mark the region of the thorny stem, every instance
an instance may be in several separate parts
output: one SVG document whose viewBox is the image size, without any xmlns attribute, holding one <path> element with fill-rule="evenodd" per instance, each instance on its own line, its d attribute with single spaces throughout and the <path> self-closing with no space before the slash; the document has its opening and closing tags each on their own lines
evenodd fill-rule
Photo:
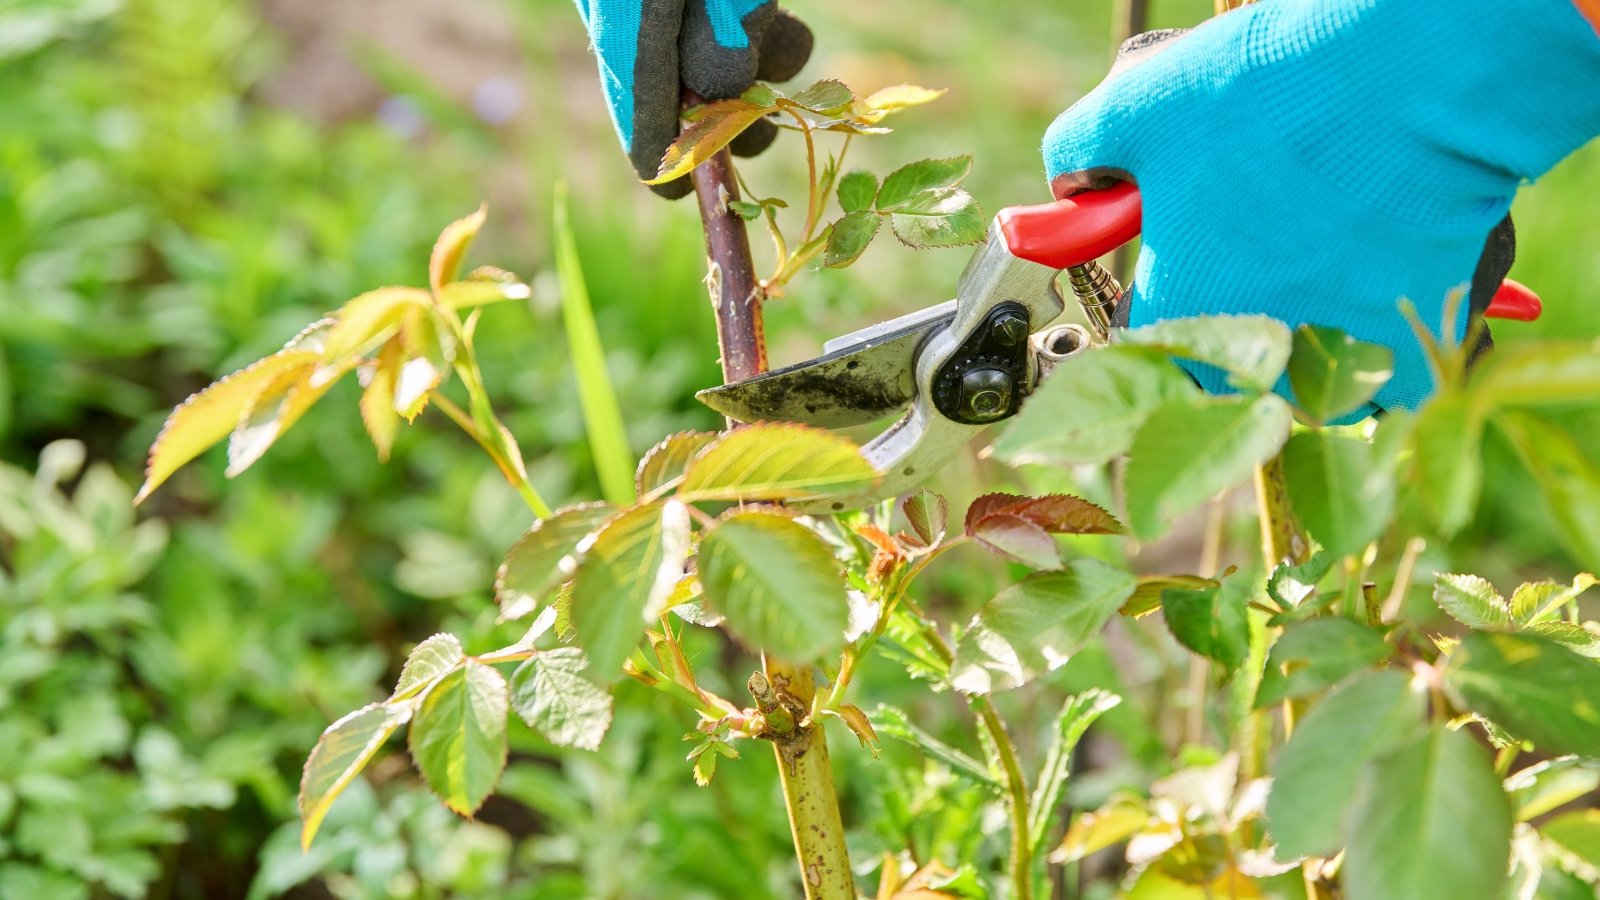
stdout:
<svg viewBox="0 0 1600 900">
<path fill-rule="evenodd" d="M 709 270 L 706 281 L 716 319 L 724 380 L 729 382 L 750 378 L 767 368 L 761 315 L 764 293 L 756 280 L 745 222 L 728 208 L 728 202 L 740 198 L 730 153 L 724 149 L 690 173 L 706 237 Z M 806 717 L 791 734 L 772 740 L 806 897 L 810 900 L 853 900 L 855 892 L 824 731 L 820 724 Z M 815 692 L 810 668 L 767 658 L 764 665 L 766 679 L 776 691 L 790 695 L 801 710 L 810 710 Z"/>
</svg>

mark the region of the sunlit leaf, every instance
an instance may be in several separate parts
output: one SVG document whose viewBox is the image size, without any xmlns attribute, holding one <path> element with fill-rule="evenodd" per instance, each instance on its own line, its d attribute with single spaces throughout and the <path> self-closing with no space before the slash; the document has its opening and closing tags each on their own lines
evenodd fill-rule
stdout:
<svg viewBox="0 0 1600 900">
<path fill-rule="evenodd" d="M 1030 497 L 1001 493 L 993 493 L 976 498 L 969 507 L 964 526 L 970 532 L 977 528 L 982 519 L 997 513 L 1019 516 L 1054 534 L 1119 534 L 1123 532 L 1122 526 L 1108 511 L 1089 501 L 1067 494 L 1054 494 L 1037 497 Z"/>
<path fill-rule="evenodd" d="M 571 595 L 571 622 L 590 664 L 588 677 L 606 684 L 621 674 L 622 666 L 643 635 L 645 622 L 654 620 L 684 574 L 690 535 L 688 513 L 678 501 L 660 501 L 631 508 L 612 519 L 599 533 L 576 570 Z"/>
<path fill-rule="evenodd" d="M 725 628 L 748 646 L 786 660 L 805 661 L 838 651 L 843 645 L 849 614 L 845 586 L 838 563 L 821 537 L 783 514 L 761 511 L 747 511 L 728 516 L 703 533 L 698 556 L 698 573 L 707 604 L 725 617 Z"/>
<path fill-rule="evenodd" d="M 862 747 L 868 749 L 876 759 L 879 754 L 879 739 L 868 716 L 857 707 L 851 704 L 842 704 L 838 709 L 828 711 L 842 720 L 856 736 Z"/>
<path fill-rule="evenodd" d="M 1289 496 L 1297 519 L 1316 540 L 1333 555 L 1340 556 L 1357 553 L 1380 536 L 1389 523 L 1394 507 L 1394 485 L 1389 468 L 1381 463 L 1371 443 L 1319 430 L 1292 435 L 1283 450 L 1282 457 Z"/>
<path fill-rule="evenodd" d="M 429 292 L 416 288 L 390 286 L 363 293 L 348 301 L 333 315 L 334 321 L 323 338 L 323 360 L 325 364 L 338 362 L 352 355 L 364 352 L 377 341 L 393 334 L 408 311 L 431 304 Z"/>
<path fill-rule="evenodd" d="M 514 672 L 510 681 L 510 705 L 526 723 L 557 746 L 594 750 L 598 748 L 612 721 L 612 696 L 581 674 L 588 662 L 579 648 L 565 647 L 543 652 L 524 661 Z"/>
<path fill-rule="evenodd" d="M 375 447 L 380 461 L 388 461 L 401 419 L 395 408 L 394 398 L 397 380 L 403 362 L 399 342 L 391 341 L 385 344 L 377 359 L 371 364 L 369 378 L 359 402 L 359 409 L 364 426 Z"/>
<path fill-rule="evenodd" d="M 1214 315 L 1165 321 L 1125 331 L 1118 338 L 1125 343 L 1157 348 L 1176 356 L 1217 367 L 1229 373 L 1231 381 L 1238 387 L 1262 391 L 1269 390 L 1283 372 L 1291 353 L 1291 335 L 1286 325 L 1276 319 L 1264 316 Z"/>
<path fill-rule="evenodd" d="M 467 657 L 457 637 L 447 633 L 437 633 L 419 643 L 409 655 L 391 697 L 391 701 L 404 699 L 418 692 L 463 663 Z"/>
<path fill-rule="evenodd" d="M 437 295 L 445 284 L 456 281 L 462 260 L 486 219 L 487 205 L 481 205 L 477 211 L 453 222 L 442 231 L 431 252 L 429 266 L 429 283 L 432 291 Z"/>
<path fill-rule="evenodd" d="M 696 117 L 667 149 L 662 160 L 656 177 L 646 180 L 646 184 L 663 184 L 685 175 L 727 145 L 754 122 L 772 111 L 772 107 L 752 103 L 742 99 L 730 99 L 713 102 L 702 107 Z"/>
<path fill-rule="evenodd" d="M 756 424 L 727 433 L 690 462 L 676 496 L 683 501 L 723 500 L 732 501 L 763 500 L 790 500 L 806 497 L 853 493 L 871 486 L 879 477 L 848 438 L 820 429 L 790 424 Z"/>
<path fill-rule="evenodd" d="M 140 502 L 164 482 L 180 467 L 233 432 L 243 415 L 253 404 L 257 396 L 287 372 L 303 370 L 315 364 L 319 356 L 317 351 L 301 349 L 286 349 L 227 376 L 189 398 L 170 414 L 150 451 L 145 481 L 135 501 Z"/>
<path fill-rule="evenodd" d="M 1271 457 L 1288 437 L 1291 419 L 1289 406 L 1275 395 L 1220 398 L 1201 404 L 1185 401 L 1168 402 L 1154 411 L 1135 437 L 1124 476 L 1128 522 L 1134 534 L 1143 539 L 1155 538 L 1170 528 L 1175 518 L 1250 476 L 1256 465 Z"/>
<path fill-rule="evenodd" d="M 1294 331 L 1292 354 L 1288 363 L 1289 380 L 1298 404 L 1319 421 L 1325 422 L 1361 408 L 1388 380 L 1393 370 L 1393 353 L 1388 347 L 1359 341 L 1336 329 L 1303 324 Z"/>
<path fill-rule="evenodd" d="M 1096 810 L 1081 813 L 1074 817 L 1062 842 L 1049 856 L 1050 862 L 1060 865 L 1070 864 L 1126 840 L 1143 829 L 1150 822 L 1151 814 L 1137 798 L 1123 796 Z"/>
<path fill-rule="evenodd" d="M 837 190 L 837 199 L 844 212 L 851 213 L 870 210 L 878 193 L 878 181 L 875 175 L 870 171 L 858 169 L 847 173 L 840 179 Z"/>
<path fill-rule="evenodd" d="M 840 268 L 848 266 L 857 260 L 876 235 L 883 219 L 875 212 L 865 210 L 848 213 L 829 226 L 827 242 L 822 259 L 822 266 Z"/>
<path fill-rule="evenodd" d="M 1600 809 L 1588 809 L 1571 812 L 1555 818 L 1539 827 L 1540 833 L 1547 839 L 1554 842 L 1589 866 L 1600 868 Z"/>
<path fill-rule="evenodd" d="M 532 613 L 556 587 L 574 575 L 582 555 L 578 548 L 581 541 L 615 513 L 615 508 L 603 503 L 591 503 L 566 507 L 539 521 L 509 550 L 497 573 L 495 591 L 503 619 L 514 620 Z"/>
<path fill-rule="evenodd" d="M 410 719 L 412 708 L 409 704 L 374 703 L 346 715 L 325 730 L 305 763 L 298 800 L 302 823 L 301 848 L 309 848 L 329 809 L 340 794 L 360 772 L 394 731 Z"/>
<path fill-rule="evenodd" d="M 953 686 L 964 693 L 986 693 L 1014 688 L 1065 664 L 1071 656 L 1096 635 L 1133 591 L 1136 583 L 1132 575 L 1095 560 L 1080 558 L 1061 571 L 1035 574 L 1000 593 L 979 612 L 957 645 L 951 680 Z"/>
<path fill-rule="evenodd" d="M 927 201 L 919 199 L 940 188 L 952 188 L 970 173 L 973 159 L 969 154 L 945 159 L 926 159 L 910 163 L 895 170 L 885 177 L 876 197 L 877 208 L 882 212 L 916 211 L 926 206 Z"/>
<path fill-rule="evenodd" d="M 1593 622 L 1582 625 L 1560 622 L 1542 622 L 1525 627 L 1526 633 L 1545 638 L 1563 646 L 1580 656 L 1591 659 L 1600 659 L 1600 626 Z"/>
<path fill-rule="evenodd" d="M 975 199 L 963 189 L 947 187 L 931 189 L 915 195 L 896 205 L 890 216 L 891 226 L 897 238 L 910 247 L 916 248 L 945 247 L 976 243 L 985 237 L 988 223 Z M 880 191 L 879 202 L 884 202 Z"/>
<path fill-rule="evenodd" d="M 1380 632 L 1345 618 L 1322 617 L 1290 625 L 1271 647 L 1254 706 L 1259 709 L 1285 700 L 1307 695 L 1335 685 L 1350 675 L 1374 665 L 1389 656 L 1391 651 Z"/>
<path fill-rule="evenodd" d="M 968 526 L 967 532 L 979 545 L 1004 558 L 1038 569 L 1058 569 L 1061 565 L 1060 552 L 1053 538 L 1038 524 L 1021 515 L 1004 512 L 996 512 L 984 516 Z"/>
<path fill-rule="evenodd" d="M 493 789 L 504 768 L 507 754 L 506 719 L 508 712 L 508 687 L 504 678 L 492 667 L 468 661 L 464 666 L 445 675 L 423 694 L 408 735 L 412 757 L 428 784 L 450 809 L 466 817 L 474 813 Z"/>
<path fill-rule="evenodd" d="M 1190 379 L 1158 352 L 1126 345 L 1094 349 L 1067 359 L 1023 403 L 1022 410 L 993 447 L 993 454 L 1013 464 L 1032 463 L 1054 465 L 1103 463 L 1127 451 L 1141 425 L 1152 412 L 1167 402 L 1197 394 Z"/>
<path fill-rule="evenodd" d="M 1520 627 L 1547 620 L 1557 614 L 1560 608 L 1599 582 L 1591 573 L 1582 573 L 1574 577 L 1570 586 L 1548 581 L 1528 583 L 1518 586 L 1509 602 L 1511 618 Z"/>
<path fill-rule="evenodd" d="M 1316 586 L 1332 567 L 1335 557 L 1319 549 L 1309 560 L 1299 564 L 1279 564 L 1267 579 L 1267 594 L 1285 610 L 1296 608 L 1315 595 Z"/>
<path fill-rule="evenodd" d="M 1342 881 L 1351 898 L 1404 898 L 1408 900 L 1499 900 L 1506 877 L 1512 827 L 1510 806 L 1485 752 L 1465 733 L 1436 725 L 1431 730 L 1381 756 L 1367 771 L 1368 782 L 1353 813 Z"/>
<path fill-rule="evenodd" d="M 644 497 L 682 477 L 690 461 L 719 437 L 717 433 L 686 431 L 668 436 L 649 450 L 639 462 L 635 475 L 635 486 L 639 496 Z"/>
<path fill-rule="evenodd" d="M 912 84 L 901 84 L 882 88 L 863 99 L 863 104 L 870 109 L 888 112 L 896 111 L 910 107 L 925 104 L 934 100 L 946 93 L 943 89 L 935 90 Z"/>
<path fill-rule="evenodd" d="M 1439 607 L 1458 621 L 1475 629 L 1506 629 L 1510 623 L 1506 601 L 1492 585 L 1484 579 L 1475 575 L 1439 573 L 1436 577 L 1433 596 Z"/>
<path fill-rule="evenodd" d="M 401 327 L 400 338 L 405 358 L 397 374 L 394 396 L 394 406 L 397 413 L 410 423 L 425 409 L 431 392 L 443 384 L 455 354 L 454 339 L 442 331 L 431 309 L 417 308 L 407 313 Z"/>
<path fill-rule="evenodd" d="M 1135 590 L 1128 600 L 1118 611 L 1122 616 L 1140 618 L 1161 609 L 1161 596 L 1167 589 L 1208 590 L 1217 589 L 1221 585 L 1218 580 L 1192 575 L 1159 575 L 1155 576 L 1141 576 Z"/>
<path fill-rule="evenodd" d="M 1600 788 L 1600 760 L 1585 759 L 1574 756 L 1565 756 L 1538 762 L 1506 778 L 1503 785 L 1512 798 L 1518 822 L 1530 820 L 1587 795 Z"/>
<path fill-rule="evenodd" d="M 1336 689 L 1299 722 L 1273 769 L 1274 779 L 1267 806 L 1268 828 L 1282 856 L 1330 855 L 1345 844 L 1347 814 L 1368 761 L 1404 743 L 1420 730 L 1426 706 L 1425 693 L 1411 683 L 1406 675 L 1395 670 L 1364 674 Z"/>
<path fill-rule="evenodd" d="M 1474 633 L 1464 636 L 1450 656 L 1444 683 L 1464 700 L 1467 708 L 1477 711 L 1519 737 L 1532 741 L 1539 749 L 1548 752 L 1600 756 L 1600 663 L 1583 657 L 1553 641 L 1524 633 Z"/>
</svg>

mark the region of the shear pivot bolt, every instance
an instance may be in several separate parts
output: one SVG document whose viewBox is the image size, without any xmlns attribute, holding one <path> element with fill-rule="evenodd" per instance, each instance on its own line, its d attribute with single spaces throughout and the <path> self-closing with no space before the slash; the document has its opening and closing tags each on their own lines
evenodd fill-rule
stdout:
<svg viewBox="0 0 1600 900">
<path fill-rule="evenodd" d="M 979 368 L 966 373 L 962 378 L 961 399 L 962 410 L 972 422 L 987 422 L 1003 417 L 1010 407 L 1014 382 L 1008 373 L 994 368 Z"/>
<path fill-rule="evenodd" d="M 1006 346 L 1017 346 L 1028 338 L 1028 323 L 1027 319 L 1015 312 L 1005 312 L 996 317 L 992 324 L 993 331 L 997 339 Z"/>
</svg>

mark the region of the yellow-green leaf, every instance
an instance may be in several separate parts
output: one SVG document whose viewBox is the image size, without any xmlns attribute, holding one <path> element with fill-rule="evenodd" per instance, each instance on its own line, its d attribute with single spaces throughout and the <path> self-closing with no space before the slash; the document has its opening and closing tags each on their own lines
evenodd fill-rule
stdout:
<svg viewBox="0 0 1600 900">
<path fill-rule="evenodd" d="M 604 684 L 621 674 L 623 663 L 640 640 L 646 622 L 657 617 L 683 575 L 689 540 L 689 520 L 685 507 L 676 501 L 663 501 L 636 506 L 612 519 L 598 534 L 577 569 L 570 598 L 570 620 L 589 663 L 589 677 Z"/>
<path fill-rule="evenodd" d="M 145 482 L 136 498 L 139 503 L 164 482 L 179 468 L 232 433 L 242 417 L 259 395 L 285 373 L 314 364 L 319 356 L 319 352 L 303 349 L 286 349 L 227 376 L 187 399 L 170 414 L 152 447 L 147 465 Z"/>
<path fill-rule="evenodd" d="M 390 700 L 401 700 L 419 692 L 464 662 L 466 657 L 460 641 L 453 635 L 446 633 L 437 633 L 417 644 L 408 657 Z"/>
<path fill-rule="evenodd" d="M 359 408 L 364 426 L 375 447 L 380 461 L 388 461 L 397 434 L 400 419 L 394 400 L 398 376 L 403 363 L 400 344 L 395 340 L 385 344 L 377 359 L 371 365 L 369 379 L 359 402 Z"/>
<path fill-rule="evenodd" d="M 409 310 L 430 305 L 430 298 L 427 292 L 417 288 L 390 286 L 364 293 L 346 302 L 334 316 L 335 321 L 323 337 L 323 362 L 332 363 L 362 352 L 379 340 L 392 334 L 400 325 L 405 315 Z"/>
<path fill-rule="evenodd" d="M 408 736 L 411 755 L 428 784 L 450 809 L 464 816 L 473 814 L 492 790 L 504 769 L 507 752 L 506 723 L 509 707 L 507 682 L 493 667 L 470 661 L 445 675 L 424 693 Z"/>
<path fill-rule="evenodd" d="M 840 566 L 819 536 L 787 516 L 773 512 L 751 511 L 730 515 L 705 532 L 698 555 L 698 572 L 707 606 L 725 617 L 725 627 L 746 645 L 784 659 L 806 661 L 840 650 L 848 622 L 848 603 Z"/>
<path fill-rule="evenodd" d="M 879 477 L 850 439 L 821 429 L 791 424 L 757 424 L 730 432 L 699 454 L 688 466 L 677 495 L 683 501 L 724 500 L 728 501 L 781 500 L 852 493 L 870 487 Z"/>
<path fill-rule="evenodd" d="M 482 204 L 477 211 L 453 222 L 442 231 L 432 250 L 429 266 L 429 285 L 435 295 L 439 294 L 445 284 L 455 281 L 465 254 L 486 220 L 487 206 Z"/>
<path fill-rule="evenodd" d="M 301 844 L 303 848 L 309 848 L 328 810 L 339 795 L 365 766 L 390 735 L 411 717 L 411 704 L 393 705 L 385 703 L 374 703 L 353 712 L 336 721 L 325 730 L 305 763 L 298 800 L 302 826 Z"/>
<path fill-rule="evenodd" d="M 590 503 L 564 507 L 536 523 L 509 551 L 498 571 L 495 586 L 496 598 L 501 607 L 501 618 L 507 620 L 519 619 L 535 611 L 551 591 L 573 576 L 583 555 L 578 549 L 579 544 L 617 510 L 605 503 Z"/>
<path fill-rule="evenodd" d="M 756 105 L 740 98 L 713 102 L 701 108 L 697 117 L 666 150 L 655 178 L 647 180 L 646 184 L 662 184 L 687 174 L 724 147 L 753 123 L 771 111 L 771 107 Z"/>
<path fill-rule="evenodd" d="M 716 433 L 685 431 L 667 437 L 650 449 L 640 461 L 635 474 L 635 484 L 639 497 L 643 498 L 682 477 L 687 466 L 692 459 L 720 436 Z"/>
<path fill-rule="evenodd" d="M 892 112 L 931 102 L 946 93 L 946 89 L 932 89 L 908 83 L 882 88 L 866 97 L 862 102 L 868 109 L 885 112 Z"/>
</svg>

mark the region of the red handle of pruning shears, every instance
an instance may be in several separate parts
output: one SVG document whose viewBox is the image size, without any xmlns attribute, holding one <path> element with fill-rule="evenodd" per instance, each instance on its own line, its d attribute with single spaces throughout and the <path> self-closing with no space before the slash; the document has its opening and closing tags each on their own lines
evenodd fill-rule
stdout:
<svg viewBox="0 0 1600 900">
<path fill-rule="evenodd" d="M 1136 237 L 1141 230 L 1142 206 L 1137 185 L 1125 182 L 1106 189 L 1081 192 L 1050 203 L 1003 208 L 996 218 L 1008 248 L 1014 256 L 1057 269 L 1066 269 L 1086 263 L 1107 254 Z M 1485 317 L 1529 321 L 1539 318 L 1543 304 L 1535 292 L 1512 279 L 1504 279 L 1485 311 Z"/>
</svg>

